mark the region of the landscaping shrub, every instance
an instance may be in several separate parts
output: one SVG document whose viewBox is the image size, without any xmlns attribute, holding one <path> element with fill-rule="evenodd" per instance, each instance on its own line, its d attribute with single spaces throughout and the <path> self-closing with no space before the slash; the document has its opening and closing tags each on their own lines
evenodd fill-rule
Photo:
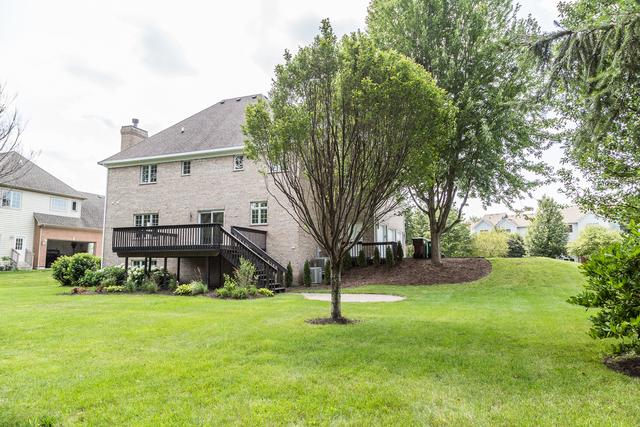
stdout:
<svg viewBox="0 0 640 427">
<path fill-rule="evenodd" d="M 511 233 L 508 238 L 507 244 L 508 246 L 508 251 L 507 256 L 511 258 L 519 258 L 524 256 L 526 252 L 525 247 L 525 242 L 523 238 L 520 234 L 515 233 Z"/>
<path fill-rule="evenodd" d="M 374 253 L 373 260 L 374 265 L 380 265 L 381 261 L 380 253 L 378 248 L 377 245 L 374 249 Z"/>
<path fill-rule="evenodd" d="M 173 293 L 176 295 L 191 295 L 192 293 L 192 289 L 190 285 L 191 284 L 183 284 L 178 286 L 177 286 Z"/>
<path fill-rule="evenodd" d="M 303 282 L 304 286 L 311 286 L 312 281 L 311 279 L 311 275 L 310 266 L 308 260 L 306 260 L 304 265 L 303 278 Z"/>
<path fill-rule="evenodd" d="M 472 241 L 473 251 L 473 256 L 486 257 L 505 257 L 508 253 L 508 234 L 502 231 L 490 231 L 488 232 L 483 232 L 475 234 Z"/>
<path fill-rule="evenodd" d="M 590 308 L 596 308 L 600 310 L 590 317 L 592 324 L 589 334 L 594 338 L 613 338 L 619 341 L 613 348 L 615 353 L 623 353 L 629 351 L 640 352 L 640 227 L 635 224 L 631 224 L 629 233 L 622 242 L 616 243 L 601 252 L 591 256 L 589 260 L 580 267 L 587 280 L 583 292 L 569 299 L 568 302 Z"/>
<path fill-rule="evenodd" d="M 274 292 L 266 288 L 259 288 L 258 290 L 257 288 L 257 293 L 266 297 L 272 297 L 274 296 Z"/>
<path fill-rule="evenodd" d="M 125 286 L 113 285 L 111 286 L 106 286 L 103 288 L 104 292 L 111 293 L 121 293 L 126 291 L 126 290 Z"/>
<path fill-rule="evenodd" d="M 109 266 L 96 270 L 90 270 L 86 272 L 81 282 L 86 286 L 97 286 L 122 285 L 126 282 L 126 273 L 123 266 Z"/>
<path fill-rule="evenodd" d="M 349 252 L 347 252 L 343 255 L 342 260 L 342 271 L 346 271 L 350 269 L 352 267 L 352 263 L 353 261 L 351 256 Z"/>
<path fill-rule="evenodd" d="M 388 268 L 392 268 L 395 264 L 395 260 L 392 248 L 391 246 L 387 246 L 385 252 L 385 263 Z"/>
<path fill-rule="evenodd" d="M 403 246 L 401 241 L 398 241 L 397 244 L 397 260 L 398 262 L 402 262 L 404 257 L 404 251 Z"/>
<path fill-rule="evenodd" d="M 361 267 L 363 267 L 367 265 L 367 262 L 365 254 L 364 249 L 360 249 L 357 259 L 357 265 Z"/>
<path fill-rule="evenodd" d="M 166 270 L 162 269 L 156 269 L 151 271 L 150 277 L 156 284 L 159 289 L 166 290 L 170 290 L 170 283 L 174 276 Z"/>
<path fill-rule="evenodd" d="M 72 286 L 72 282 L 68 274 L 71 257 L 67 256 L 60 256 L 53 262 L 51 266 L 52 272 L 52 277 L 57 281 L 63 286 Z"/>
<path fill-rule="evenodd" d="M 204 294 L 209 291 L 208 290 L 208 286 L 204 283 L 201 281 L 194 281 L 189 284 L 191 288 L 191 294 L 194 295 Z"/>
<path fill-rule="evenodd" d="M 100 258 L 96 256 L 86 253 L 77 253 L 70 257 L 69 263 L 67 269 L 67 275 L 72 284 L 76 285 L 81 284 L 84 277 L 87 271 L 96 271 L 100 266 Z"/>
<path fill-rule="evenodd" d="M 126 287 L 128 288 L 130 292 L 134 292 L 140 290 L 146 278 L 144 267 L 133 267 L 128 270 L 128 275 L 126 283 Z"/>
<path fill-rule="evenodd" d="M 157 293 L 159 289 L 159 288 L 156 282 L 150 278 L 145 279 L 139 289 L 144 292 L 151 293 Z"/>
<path fill-rule="evenodd" d="M 285 276 L 285 287 L 291 287 L 293 284 L 293 270 L 290 261 L 287 265 Z"/>
<path fill-rule="evenodd" d="M 323 273 L 323 284 L 326 285 L 330 285 L 331 273 L 331 263 L 328 259 L 325 263 Z"/>
<path fill-rule="evenodd" d="M 96 286 L 102 287 L 117 286 L 121 286 L 124 284 L 120 282 L 114 277 L 108 277 L 103 280 Z"/>
<path fill-rule="evenodd" d="M 239 267 L 235 269 L 233 277 L 226 274 L 224 276 L 224 283 L 223 287 L 216 290 L 216 295 L 221 298 L 245 299 L 249 296 L 253 296 L 257 295 L 258 291 L 256 287 L 257 282 L 255 265 L 241 257 Z"/>
<path fill-rule="evenodd" d="M 572 255 L 581 258 L 587 259 L 604 249 L 622 240 L 621 236 L 619 232 L 611 230 L 599 225 L 589 225 L 582 231 L 577 239 L 573 242 L 569 243 L 568 248 L 568 252 Z"/>
</svg>

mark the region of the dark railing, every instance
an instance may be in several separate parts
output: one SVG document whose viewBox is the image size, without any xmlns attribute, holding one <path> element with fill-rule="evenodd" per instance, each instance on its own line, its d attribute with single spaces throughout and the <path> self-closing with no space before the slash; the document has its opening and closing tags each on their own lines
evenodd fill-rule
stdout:
<svg viewBox="0 0 640 427">
<path fill-rule="evenodd" d="M 243 243 L 252 249 L 258 254 L 265 260 L 270 263 L 273 268 L 277 270 L 282 274 L 286 271 L 285 267 L 273 258 L 262 248 L 257 245 L 250 237 L 246 235 L 248 230 L 250 232 L 254 230 L 237 227 L 231 227 L 231 234 Z M 266 242 L 266 232 L 260 232 L 265 234 L 265 244 Z"/>
<path fill-rule="evenodd" d="M 258 276 L 259 285 L 265 287 L 272 287 L 277 283 L 281 283 L 279 264 L 270 257 L 266 258 L 262 256 L 261 249 L 248 239 L 232 235 L 219 224 L 188 224 L 184 225 L 168 225 L 158 226 L 114 228 L 112 245 L 113 251 L 132 254 L 149 255 L 156 253 L 220 250 L 220 254 L 234 266 L 239 266 L 241 258 L 247 259 L 255 266 Z"/>
<path fill-rule="evenodd" d="M 231 229 L 232 234 L 237 235 L 236 232 L 240 232 L 247 239 L 261 250 L 266 252 L 267 246 L 267 232 L 263 230 L 259 230 L 251 228 L 232 226 Z"/>
<path fill-rule="evenodd" d="M 373 259 L 374 257 L 375 248 L 378 248 L 379 253 L 381 258 L 384 259 L 386 255 L 386 251 L 388 247 L 393 251 L 394 257 L 397 257 L 398 251 L 397 246 L 397 242 L 356 242 L 350 251 L 350 255 L 354 258 L 358 257 L 361 250 L 364 251 L 365 257 L 369 260 Z"/>
</svg>

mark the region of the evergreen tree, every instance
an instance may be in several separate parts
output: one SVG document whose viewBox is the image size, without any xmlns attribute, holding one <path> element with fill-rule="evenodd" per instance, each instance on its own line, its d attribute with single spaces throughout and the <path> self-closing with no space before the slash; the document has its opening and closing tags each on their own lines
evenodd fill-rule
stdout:
<svg viewBox="0 0 640 427">
<path fill-rule="evenodd" d="M 397 261 L 401 263 L 404 257 L 403 243 L 400 241 L 398 241 L 397 244 Z"/>
<path fill-rule="evenodd" d="M 560 205 L 551 198 L 544 196 L 538 203 L 538 207 L 537 212 L 529 229 L 527 240 L 528 249 L 530 256 L 557 257 L 566 254 L 568 235 L 567 227 L 564 223 Z"/>
<path fill-rule="evenodd" d="M 291 264 L 291 262 L 290 261 L 287 265 L 285 276 L 285 286 L 290 288 L 293 284 L 293 272 Z"/>
<path fill-rule="evenodd" d="M 519 258 L 524 256 L 526 252 L 524 238 L 519 234 L 515 233 L 511 233 L 508 239 L 508 252 L 507 256 L 513 258 Z"/>
<path fill-rule="evenodd" d="M 365 254 L 363 249 L 360 249 L 357 259 L 357 265 L 361 267 L 362 267 L 366 266 L 367 262 Z"/>
<path fill-rule="evenodd" d="M 395 260 L 392 248 L 391 246 L 387 246 L 386 248 L 385 255 L 385 263 L 387 268 L 392 268 L 395 264 Z"/>
<path fill-rule="evenodd" d="M 303 284 L 306 286 L 311 286 L 312 281 L 311 276 L 310 266 L 308 261 L 305 261 L 303 275 Z"/>
<path fill-rule="evenodd" d="M 380 253 L 378 247 L 376 246 L 374 250 L 373 262 L 375 266 L 380 265 L 381 261 Z"/>
</svg>

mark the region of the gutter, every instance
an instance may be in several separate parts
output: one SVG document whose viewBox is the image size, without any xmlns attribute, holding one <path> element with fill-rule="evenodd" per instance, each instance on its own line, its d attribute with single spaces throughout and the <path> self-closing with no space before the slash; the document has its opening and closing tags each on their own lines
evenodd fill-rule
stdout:
<svg viewBox="0 0 640 427">
<path fill-rule="evenodd" d="M 230 146 L 232 147 L 227 147 L 205 150 L 167 154 L 141 157 L 117 160 L 108 160 L 108 159 L 98 162 L 98 164 L 107 168 L 113 168 L 130 166 L 135 165 L 162 163 L 185 160 L 191 160 L 207 158 L 220 157 L 235 154 L 242 154 L 244 150 L 244 146 Z"/>
</svg>

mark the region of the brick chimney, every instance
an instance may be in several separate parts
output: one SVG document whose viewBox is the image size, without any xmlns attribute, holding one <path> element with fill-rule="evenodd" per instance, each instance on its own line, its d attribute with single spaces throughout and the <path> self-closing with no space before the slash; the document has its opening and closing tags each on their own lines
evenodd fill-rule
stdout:
<svg viewBox="0 0 640 427">
<path fill-rule="evenodd" d="M 147 131 L 142 129 L 138 127 L 139 120 L 133 117 L 132 121 L 132 125 L 122 126 L 120 133 L 121 133 L 121 152 L 135 145 L 148 137 Z"/>
</svg>

